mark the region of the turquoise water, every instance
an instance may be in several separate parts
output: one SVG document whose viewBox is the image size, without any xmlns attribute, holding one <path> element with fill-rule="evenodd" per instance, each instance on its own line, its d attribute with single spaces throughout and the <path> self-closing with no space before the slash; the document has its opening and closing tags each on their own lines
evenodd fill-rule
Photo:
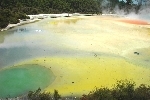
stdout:
<svg viewBox="0 0 150 100">
<path fill-rule="evenodd" d="M 27 93 L 32 90 L 32 91 L 38 89 L 40 87 L 42 89 L 46 88 L 48 85 L 54 81 L 55 77 L 51 71 L 46 68 L 39 65 L 25 64 L 27 65 L 21 65 L 6 69 L 1 70 L 0 73 L 0 96 L 1 98 L 10 97 L 14 97 L 22 95 Z"/>
</svg>

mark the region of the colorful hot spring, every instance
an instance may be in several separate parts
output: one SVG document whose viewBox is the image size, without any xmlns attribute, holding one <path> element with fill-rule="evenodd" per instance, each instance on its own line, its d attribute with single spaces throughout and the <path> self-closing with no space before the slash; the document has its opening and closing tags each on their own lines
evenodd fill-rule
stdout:
<svg viewBox="0 0 150 100">
<path fill-rule="evenodd" d="M 33 91 L 38 89 L 39 88 L 43 89 L 44 88 L 45 88 L 51 83 L 54 81 L 55 77 L 51 71 L 44 67 L 39 65 L 25 64 L 26 65 L 21 65 L 5 69 L 1 70 L 0 71 L 0 97 L 3 98 L 10 97 L 14 97 L 22 95 L 27 93 L 32 90 Z"/>
</svg>

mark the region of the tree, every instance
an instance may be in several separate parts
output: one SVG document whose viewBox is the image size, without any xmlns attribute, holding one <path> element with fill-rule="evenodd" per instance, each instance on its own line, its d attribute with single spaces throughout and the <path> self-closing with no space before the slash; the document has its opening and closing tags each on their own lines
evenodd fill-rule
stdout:
<svg viewBox="0 0 150 100">
<path fill-rule="evenodd" d="M 0 9 L 0 28 L 4 28 L 8 26 L 7 25 L 9 24 L 10 15 L 11 17 L 12 15 L 9 9 L 3 9 L 5 10 Z"/>
<path fill-rule="evenodd" d="M 105 87 L 103 88 L 98 89 L 96 88 L 95 90 L 91 92 L 90 93 L 88 96 L 88 100 L 113 100 L 113 96 L 111 94 L 111 90 Z"/>
<path fill-rule="evenodd" d="M 59 100 L 61 97 L 56 89 L 55 91 L 54 89 L 54 95 L 53 95 L 55 100 Z"/>
<path fill-rule="evenodd" d="M 120 10 L 125 9 L 125 7 L 126 3 L 122 0 L 123 1 L 120 1 L 118 5 Z"/>
<path fill-rule="evenodd" d="M 29 91 L 28 95 L 28 99 L 31 100 L 52 100 L 52 97 L 50 93 L 42 92 L 41 94 L 41 89 L 39 88 L 35 91 Z"/>
<path fill-rule="evenodd" d="M 7 27 L 7 26 L 9 23 L 9 21 L 2 16 L 0 16 L 0 29 Z"/>
<path fill-rule="evenodd" d="M 126 6 L 125 10 L 128 15 L 131 9 L 132 9 L 133 1 L 131 0 L 126 0 Z"/>
<path fill-rule="evenodd" d="M 138 88 L 135 89 L 135 93 L 134 96 L 135 100 L 149 100 L 150 98 L 150 86 L 147 87 L 145 84 L 141 84 Z"/>
<path fill-rule="evenodd" d="M 113 90 L 112 93 L 113 97 L 118 100 L 133 100 L 134 95 L 134 91 L 135 83 L 127 80 L 120 80 L 122 81 L 117 81 L 116 85 Z"/>
<path fill-rule="evenodd" d="M 142 3 L 146 2 L 144 1 L 146 0 L 136 0 L 137 4 L 135 8 L 136 13 L 139 13 L 140 8 L 141 10 Z"/>
</svg>

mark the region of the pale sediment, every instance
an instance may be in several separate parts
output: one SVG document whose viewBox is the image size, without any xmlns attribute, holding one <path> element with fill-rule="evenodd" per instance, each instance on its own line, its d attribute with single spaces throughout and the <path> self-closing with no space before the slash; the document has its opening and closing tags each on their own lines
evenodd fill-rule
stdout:
<svg viewBox="0 0 150 100">
<path fill-rule="evenodd" d="M 145 26 L 129 24 L 116 21 L 117 18 L 112 17 L 96 16 L 91 16 L 93 17 L 84 18 L 81 20 L 79 19 L 74 23 L 72 19 L 64 19 L 64 21 L 54 20 L 49 23 L 46 24 L 45 28 L 52 31 L 53 32 L 59 36 L 61 36 L 62 40 L 64 40 L 61 44 L 67 47 L 68 48 L 75 50 L 78 50 L 92 52 L 101 52 L 106 53 L 119 55 L 123 56 L 125 52 L 130 50 L 149 47 L 150 43 L 150 37 L 149 33 L 150 31 L 146 28 L 144 28 Z M 67 21 L 70 20 L 70 21 L 68 24 Z"/>
</svg>

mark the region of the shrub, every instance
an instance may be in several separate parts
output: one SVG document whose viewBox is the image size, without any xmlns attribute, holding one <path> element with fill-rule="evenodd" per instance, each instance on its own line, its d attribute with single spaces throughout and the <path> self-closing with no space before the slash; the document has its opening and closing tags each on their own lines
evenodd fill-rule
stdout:
<svg viewBox="0 0 150 100">
<path fill-rule="evenodd" d="M 6 9 L 2 10 L 1 8 L 0 11 L 0 28 L 4 28 L 7 27 L 8 23 L 9 25 L 9 16 L 11 16 L 11 14 L 10 10 Z"/>
<path fill-rule="evenodd" d="M 41 89 L 40 88 L 35 91 L 29 91 L 28 95 L 28 99 L 31 100 L 53 100 L 54 97 L 54 100 L 59 100 L 61 97 L 56 89 L 55 91 L 54 89 L 54 94 L 52 95 L 48 92 L 41 92 Z"/>
<path fill-rule="evenodd" d="M 27 14 L 22 13 L 18 13 L 15 15 L 17 19 L 29 19 L 29 16 L 25 15 Z"/>
<path fill-rule="evenodd" d="M 10 24 L 15 24 L 19 23 L 19 20 L 17 18 L 13 17 L 11 18 L 10 19 Z"/>
<path fill-rule="evenodd" d="M 61 97 L 58 93 L 58 91 L 56 90 L 54 90 L 54 98 L 55 100 L 59 100 Z"/>
<path fill-rule="evenodd" d="M 101 89 L 97 89 L 94 91 L 90 93 L 92 94 L 89 94 L 89 98 L 91 98 L 88 100 L 93 100 L 91 99 L 96 100 L 113 100 L 113 96 L 111 94 L 111 90 L 107 88 L 99 88 Z"/>
<path fill-rule="evenodd" d="M 35 91 L 29 91 L 28 96 L 29 100 L 52 100 L 52 95 L 50 93 L 46 93 L 46 92 L 41 93 L 41 89 L 40 88 Z"/>
<path fill-rule="evenodd" d="M 150 100 L 150 86 L 147 87 L 145 84 L 141 84 L 138 88 L 135 89 L 135 93 L 134 96 L 135 100 Z"/>
<path fill-rule="evenodd" d="M 1 16 L 0 17 L 0 29 L 3 28 L 7 27 L 7 26 L 9 23 L 9 21 Z"/>
<path fill-rule="evenodd" d="M 135 82 L 130 81 L 126 80 L 120 80 L 122 81 L 117 81 L 117 82 L 112 89 L 105 88 L 101 88 L 97 89 L 97 88 L 93 91 L 91 92 L 87 95 L 82 95 L 81 100 L 150 100 L 150 86 L 147 86 L 143 84 L 142 83 L 139 87 L 135 88 Z"/>
<path fill-rule="evenodd" d="M 135 83 L 127 80 L 120 80 L 122 81 L 117 81 L 116 86 L 113 88 L 112 93 L 113 97 L 118 100 L 133 100 L 134 92 Z"/>
</svg>

